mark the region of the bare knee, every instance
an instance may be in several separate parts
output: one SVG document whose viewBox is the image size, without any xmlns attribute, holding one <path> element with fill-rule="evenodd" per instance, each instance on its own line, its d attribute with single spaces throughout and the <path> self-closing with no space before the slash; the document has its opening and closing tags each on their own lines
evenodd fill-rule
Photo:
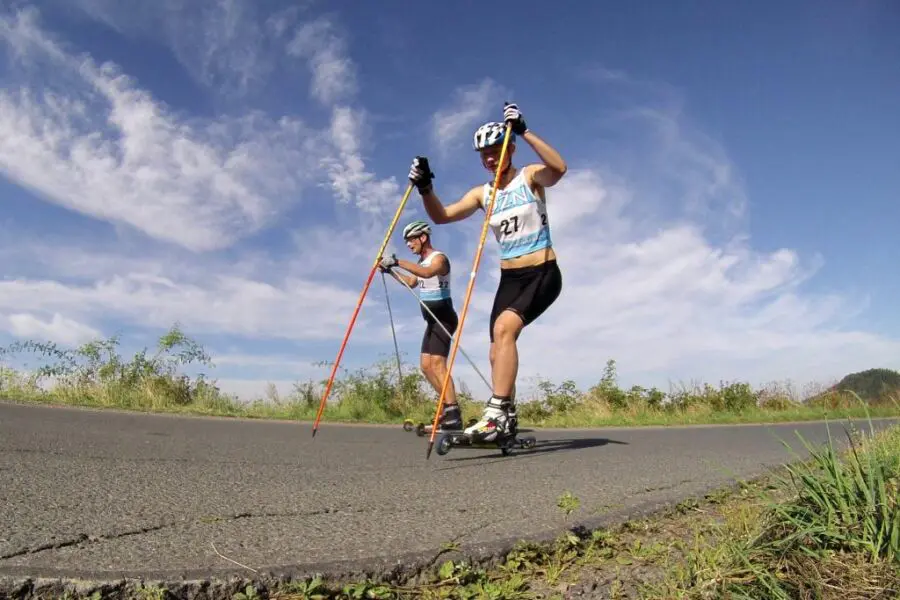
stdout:
<svg viewBox="0 0 900 600">
<path fill-rule="evenodd" d="M 430 369 L 431 368 L 432 372 L 440 376 L 444 375 L 447 369 L 446 368 L 445 360 L 440 356 L 432 356 Z"/>
<path fill-rule="evenodd" d="M 446 370 L 446 369 L 443 357 L 436 355 L 426 355 L 421 358 L 421 368 L 426 375 L 441 377 Z"/>
<path fill-rule="evenodd" d="M 516 314 L 505 310 L 496 320 L 494 324 L 493 331 L 494 339 L 495 343 L 505 344 L 515 342 L 521 329 L 523 324 L 521 318 Z"/>
<path fill-rule="evenodd" d="M 429 356 L 422 356 L 420 360 L 420 368 L 423 374 L 429 379 L 433 374 L 432 369 L 432 364 Z"/>
</svg>

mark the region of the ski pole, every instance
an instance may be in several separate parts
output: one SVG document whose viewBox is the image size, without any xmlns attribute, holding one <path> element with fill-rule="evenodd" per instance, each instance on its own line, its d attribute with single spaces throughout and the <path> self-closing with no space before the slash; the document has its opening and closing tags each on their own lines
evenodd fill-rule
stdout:
<svg viewBox="0 0 900 600">
<path fill-rule="evenodd" d="M 390 321 L 393 340 L 394 343 L 398 370 L 398 385 L 400 392 L 401 399 L 405 401 L 405 396 L 403 388 L 402 377 L 401 361 L 399 353 L 399 349 L 394 326 L 388 290 L 384 274 L 382 271 L 382 280 L 385 293 L 385 297 Z"/>
<path fill-rule="evenodd" d="M 461 337 L 483 251 L 495 199 L 511 133 L 511 123 L 507 123 L 504 139 L 492 189 L 490 201 L 486 208 L 486 212 L 479 243 L 473 265 L 460 318 L 459 325 L 454 341 L 437 408 L 434 419 L 426 455 L 426 459 L 430 458 L 447 388 L 455 358 Z"/>
<path fill-rule="evenodd" d="M 403 284 L 410 293 L 416 298 L 418 302 L 429 314 L 447 335 L 449 339 L 454 337 L 453 336 L 440 320 L 439 321 L 429 307 L 419 298 L 408 284 L 391 270 L 391 275 L 398 281 Z M 478 368 L 473 361 L 460 346 L 460 351 L 484 382 L 487 387 L 492 391 L 492 386 Z"/>
<path fill-rule="evenodd" d="M 326 401 L 332 387 L 337 369 L 361 307 L 384 252 L 413 188 L 413 184 L 410 182 L 393 218 L 375 259 L 358 300 L 342 342 L 320 403 L 312 433 L 314 439 L 320 420 L 325 407 Z"/>
</svg>

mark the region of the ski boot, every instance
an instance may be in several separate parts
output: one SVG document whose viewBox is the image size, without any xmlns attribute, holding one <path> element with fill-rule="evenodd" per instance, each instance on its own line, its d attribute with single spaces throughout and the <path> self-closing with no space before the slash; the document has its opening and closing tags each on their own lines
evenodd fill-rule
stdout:
<svg viewBox="0 0 900 600">
<path fill-rule="evenodd" d="M 440 456 L 446 454 L 452 446 L 463 446 L 483 448 L 495 447 L 500 449 L 504 456 L 509 455 L 512 449 L 516 447 L 528 449 L 535 447 L 536 440 L 532 435 L 521 439 L 517 438 L 518 424 L 515 406 L 511 401 L 491 396 L 481 420 L 471 425 L 460 433 L 450 432 L 442 436 L 438 444 L 437 452 Z"/>
<path fill-rule="evenodd" d="M 460 409 L 458 404 L 445 404 L 442 410 L 442 414 L 438 422 L 439 432 L 446 431 L 463 431 L 463 424 Z M 414 426 L 417 436 L 422 437 L 432 432 L 432 424 L 420 423 Z M 413 422 L 408 419 L 404 424 L 405 431 L 413 431 Z M 469 426 L 476 420 L 470 419 Z"/>
</svg>

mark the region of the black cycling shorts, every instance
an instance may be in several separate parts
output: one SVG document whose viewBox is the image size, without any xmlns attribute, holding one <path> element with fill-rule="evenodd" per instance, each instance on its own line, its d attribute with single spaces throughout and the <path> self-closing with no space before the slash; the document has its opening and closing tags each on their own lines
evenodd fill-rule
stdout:
<svg viewBox="0 0 900 600">
<path fill-rule="evenodd" d="M 562 287 L 562 276 L 556 260 L 554 259 L 539 265 L 508 269 L 501 269 L 501 276 L 495 297 L 490 319 L 490 342 L 494 342 L 494 324 L 500 313 L 505 310 L 512 310 L 518 314 L 526 326 L 532 322 L 551 306 L 560 294 Z"/>
<path fill-rule="evenodd" d="M 423 317 L 426 321 L 426 326 L 421 345 L 421 353 L 448 357 L 450 352 L 451 339 L 444 330 L 426 310 L 420 307 Z M 458 316 L 450 299 L 441 301 L 429 301 L 423 302 L 451 334 L 455 334 L 458 324 Z"/>
</svg>

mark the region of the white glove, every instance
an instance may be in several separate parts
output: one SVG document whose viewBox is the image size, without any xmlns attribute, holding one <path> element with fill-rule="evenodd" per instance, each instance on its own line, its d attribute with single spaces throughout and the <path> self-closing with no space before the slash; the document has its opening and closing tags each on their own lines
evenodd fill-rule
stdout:
<svg viewBox="0 0 900 600">
<path fill-rule="evenodd" d="M 383 271 L 389 271 L 390 269 L 398 264 L 398 260 L 395 254 L 391 254 L 391 256 L 387 257 L 383 257 L 380 263 L 380 269 Z"/>
</svg>

